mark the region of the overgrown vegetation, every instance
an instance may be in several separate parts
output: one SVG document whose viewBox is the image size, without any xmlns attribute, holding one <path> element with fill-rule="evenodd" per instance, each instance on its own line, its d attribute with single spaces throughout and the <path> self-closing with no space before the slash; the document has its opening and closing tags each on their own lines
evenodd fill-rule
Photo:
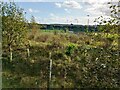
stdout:
<svg viewBox="0 0 120 90">
<path fill-rule="evenodd" d="M 103 32 L 94 32 L 92 33 L 88 32 L 89 33 L 81 32 L 76 34 L 67 32 L 66 33 L 62 32 L 41 32 L 37 32 L 37 36 L 36 34 L 31 35 L 31 32 L 26 32 L 27 27 L 26 23 L 27 23 L 22 16 L 23 12 L 17 7 L 16 7 L 14 3 L 1 3 L 3 11 L 3 16 L 2 14 L 3 22 L 3 44 L 2 65 L 3 69 L 2 74 L 3 84 L 3 88 L 48 88 L 48 83 L 51 89 L 52 88 L 84 88 L 82 87 L 89 88 L 97 87 L 100 88 L 119 88 L 120 86 L 120 66 L 118 49 L 118 38 L 120 37 L 117 33 Z M 36 24 L 33 17 L 32 21 L 33 23 L 32 25 L 31 23 L 32 30 L 36 32 Z M 50 60 L 52 60 L 51 79 L 51 81 L 49 81 L 50 65 Z M 12 51 L 11 50 L 9 51 L 10 47 L 12 47 Z M 11 19 L 13 23 L 9 23 L 11 22 Z M 12 52 L 12 56 L 11 57 L 11 52 Z M 49 55 L 51 52 L 51 56 Z M 109 26 L 108 27 L 110 30 Z"/>
</svg>

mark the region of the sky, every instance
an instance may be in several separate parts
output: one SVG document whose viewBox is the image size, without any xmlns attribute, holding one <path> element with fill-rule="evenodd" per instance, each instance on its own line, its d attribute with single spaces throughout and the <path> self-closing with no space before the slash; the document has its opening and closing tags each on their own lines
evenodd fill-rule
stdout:
<svg viewBox="0 0 120 90">
<path fill-rule="evenodd" d="M 109 18 L 110 12 L 109 7 L 110 6 L 106 3 L 112 0 L 110 0 L 78 0 L 25 0 L 14 0 L 15 3 L 21 8 L 23 8 L 26 13 L 25 17 L 26 17 L 29 22 L 32 15 L 35 17 L 36 22 L 46 24 L 69 24 L 73 23 L 74 24 L 87 25 L 88 23 L 88 18 L 89 20 L 89 24 L 91 25 L 95 25 L 96 23 L 94 22 L 95 18 L 98 18 L 100 16 L 104 16 L 105 18 Z M 113 0 L 111 1 L 113 2 L 117 2 L 117 0 Z M 5 0 L 3 1 L 7 1 L 9 0 Z"/>
</svg>

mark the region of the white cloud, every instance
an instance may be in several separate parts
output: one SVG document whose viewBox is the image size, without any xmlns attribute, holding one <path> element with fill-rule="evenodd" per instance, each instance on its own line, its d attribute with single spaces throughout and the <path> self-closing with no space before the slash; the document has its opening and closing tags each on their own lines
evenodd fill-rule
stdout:
<svg viewBox="0 0 120 90">
<path fill-rule="evenodd" d="M 103 19 L 106 20 L 110 19 L 111 18 L 112 19 L 111 15 L 111 11 L 109 7 L 110 7 L 109 3 L 108 5 L 107 2 L 103 2 L 105 3 L 92 3 L 90 7 L 84 10 L 87 12 L 96 17 L 93 18 L 99 18 L 97 17 L 103 16 Z M 117 2 L 114 2 L 112 3 L 117 5 Z M 117 9 L 118 9 L 118 8 L 117 7 Z"/>
<path fill-rule="evenodd" d="M 61 7 L 68 8 L 77 9 L 81 9 L 82 8 L 80 4 L 76 1 L 72 0 L 73 1 L 65 1 L 62 3 L 55 3 L 56 6 L 60 8 Z"/>
<path fill-rule="evenodd" d="M 91 13 L 93 15 L 100 15 L 98 16 L 102 15 L 106 16 L 110 16 L 110 10 L 109 6 L 111 6 L 107 3 L 109 2 L 113 2 L 111 3 L 114 4 L 118 5 L 118 0 L 86 0 L 83 2 L 87 1 L 85 2 L 89 3 L 90 7 L 85 10 L 87 12 Z"/>
<path fill-rule="evenodd" d="M 69 15 L 67 17 L 65 16 L 60 16 L 53 13 L 48 14 L 51 16 L 47 18 L 44 18 L 43 22 L 41 23 L 55 24 L 69 24 L 74 23 L 72 24 L 86 25 L 88 21 L 88 17 L 87 16 L 79 17 L 81 16 L 77 17 L 76 17 Z M 98 18 L 96 17 L 89 17 L 90 25 L 94 25 L 95 23 L 94 22 L 95 18 Z"/>
<path fill-rule="evenodd" d="M 55 15 L 57 14 L 51 13 L 48 15 L 51 17 L 45 18 L 43 19 L 43 23 L 52 23 L 50 24 L 55 23 L 63 23 L 64 22 L 66 18 Z"/>
<path fill-rule="evenodd" d="M 56 16 L 52 13 L 50 13 L 50 16 L 54 17 Z"/>
<path fill-rule="evenodd" d="M 64 10 L 68 13 L 70 13 L 70 11 L 69 10 L 65 8 Z"/>
<path fill-rule="evenodd" d="M 65 1 L 63 4 L 64 7 L 70 8 L 81 9 L 81 7 L 79 3 L 75 1 Z"/>
<path fill-rule="evenodd" d="M 120 0 L 77 0 L 75 1 L 83 2 L 87 2 L 91 4 L 96 3 L 100 3 L 113 2 L 118 2 Z"/>
<path fill-rule="evenodd" d="M 55 24 L 72 24 L 70 23 L 74 24 L 85 25 L 89 24 L 86 22 L 88 22 L 88 18 L 86 17 L 79 17 L 73 18 L 75 17 L 70 17 L 70 16 L 66 18 L 67 17 L 62 17 L 58 16 L 56 17 L 44 18 L 44 21 L 41 23 Z M 94 21 L 95 19 L 95 17 L 91 17 L 89 18 L 90 22 L 89 20 L 90 24 L 91 25 L 95 25 Z M 76 21 L 76 19 L 77 19 L 77 20 Z"/>
<path fill-rule="evenodd" d="M 57 16 L 53 13 L 48 14 L 52 17 L 53 17 Z"/>
<path fill-rule="evenodd" d="M 42 23 L 40 22 L 41 18 L 40 17 L 36 17 L 35 15 L 35 21 L 38 23 Z"/>
<path fill-rule="evenodd" d="M 64 2 L 64 0 L 14 0 L 14 2 Z M 107 2 L 112 0 L 73 0 L 79 2 L 88 2 L 92 3 L 97 2 L 102 3 Z M 118 0 L 113 0 L 111 1 L 114 2 L 118 2 Z M 7 2 L 5 1 L 9 2 L 9 0 L 1 0 L 3 1 Z"/>
<path fill-rule="evenodd" d="M 40 11 L 38 10 L 34 10 L 30 8 L 27 10 L 31 13 L 38 13 Z"/>
<path fill-rule="evenodd" d="M 61 6 L 61 4 L 59 3 L 55 3 L 56 6 L 60 8 Z"/>
<path fill-rule="evenodd" d="M 85 11 L 93 15 L 103 15 L 103 12 L 100 11 L 104 8 L 105 9 L 106 8 L 103 4 L 99 4 L 95 3 L 96 4 L 91 5 L 89 8 L 85 9 Z"/>
<path fill-rule="evenodd" d="M 28 11 L 30 12 L 34 12 L 33 11 L 30 7 Z"/>
<path fill-rule="evenodd" d="M 98 3 L 103 3 L 111 1 L 109 0 L 86 0 L 88 1 L 84 0 L 87 2 L 91 4 Z"/>
<path fill-rule="evenodd" d="M 110 16 L 110 12 L 109 5 L 106 3 L 94 3 L 90 5 L 91 6 L 84 10 L 87 12 L 93 15 L 98 16 L 104 15 L 105 16 Z"/>
</svg>

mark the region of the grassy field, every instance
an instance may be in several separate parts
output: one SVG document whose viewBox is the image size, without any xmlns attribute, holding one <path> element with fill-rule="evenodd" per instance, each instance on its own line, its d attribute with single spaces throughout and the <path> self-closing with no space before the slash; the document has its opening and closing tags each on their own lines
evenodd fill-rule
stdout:
<svg viewBox="0 0 120 90">
<path fill-rule="evenodd" d="M 2 75 L 3 77 L 3 88 L 47 88 L 48 84 L 49 77 L 49 64 L 51 58 L 52 60 L 52 76 L 50 84 L 51 89 L 52 88 L 71 88 L 92 87 L 101 87 L 99 88 L 106 87 L 111 88 L 115 87 L 116 88 L 120 87 L 120 80 L 119 76 L 120 68 L 120 63 L 118 57 L 118 42 L 117 40 L 119 36 L 117 34 L 99 33 L 87 33 L 83 32 L 75 34 L 73 33 L 63 33 L 62 31 L 58 32 L 53 31 L 49 30 L 48 31 L 44 30 L 43 30 L 38 33 L 34 39 L 30 33 L 29 35 L 29 39 L 30 45 L 29 49 L 30 51 L 30 55 L 28 58 L 27 55 L 26 48 L 21 48 L 18 50 L 13 49 L 13 61 L 9 61 L 9 53 L 6 53 L 5 49 L 4 51 L 3 49 L 3 65 L 2 63 L 3 71 Z M 51 56 L 50 58 L 50 54 L 51 52 Z"/>
</svg>

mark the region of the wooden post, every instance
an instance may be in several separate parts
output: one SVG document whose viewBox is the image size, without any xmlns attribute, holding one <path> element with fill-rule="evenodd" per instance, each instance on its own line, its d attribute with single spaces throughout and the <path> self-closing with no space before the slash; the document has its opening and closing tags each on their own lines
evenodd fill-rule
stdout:
<svg viewBox="0 0 120 90">
<path fill-rule="evenodd" d="M 29 50 L 29 46 L 27 49 L 27 56 L 29 59 L 30 54 Z"/>
<path fill-rule="evenodd" d="M 49 75 L 50 83 L 51 85 L 51 80 L 52 68 L 52 59 L 50 59 L 50 71 Z"/>
<path fill-rule="evenodd" d="M 13 57 L 12 51 L 10 51 L 10 61 L 12 61 L 12 57 Z"/>
<path fill-rule="evenodd" d="M 28 40 L 28 44 L 26 46 L 27 50 L 26 48 L 27 52 L 27 58 L 31 57 L 30 56 L 30 48 L 29 50 L 30 46 L 30 42 Z"/>
<path fill-rule="evenodd" d="M 9 48 L 10 52 L 10 61 L 12 61 L 13 57 L 13 55 L 11 46 L 11 44 Z"/>
<path fill-rule="evenodd" d="M 49 72 L 48 70 L 49 74 L 48 83 L 47 89 L 48 87 L 48 90 L 50 90 L 51 86 L 51 80 L 52 68 L 52 62 L 51 55 L 51 51 L 49 54 L 49 60 L 50 58 L 49 65 Z"/>
</svg>

